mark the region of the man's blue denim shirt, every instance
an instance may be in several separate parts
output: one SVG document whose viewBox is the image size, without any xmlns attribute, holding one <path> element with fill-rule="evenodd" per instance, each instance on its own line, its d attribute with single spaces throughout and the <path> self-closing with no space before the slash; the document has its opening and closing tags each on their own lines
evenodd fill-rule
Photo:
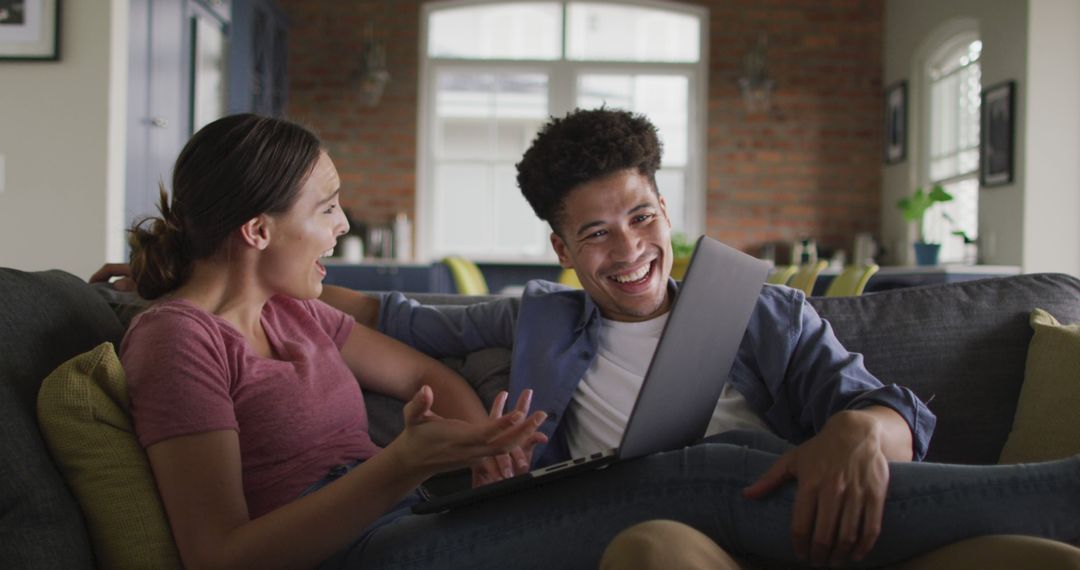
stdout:
<svg viewBox="0 0 1080 570">
<path fill-rule="evenodd" d="M 550 415 L 540 430 L 550 438 L 549 445 L 535 454 L 534 465 L 541 466 L 570 458 L 561 422 L 577 386 L 596 356 L 600 323 L 599 308 L 584 291 L 540 280 L 528 283 L 521 298 L 509 298 L 471 305 L 430 307 L 405 298 L 400 292 L 381 296 L 379 330 L 434 357 L 455 356 L 490 347 L 511 348 L 510 403 L 526 388 L 534 389 L 532 409 L 546 411 Z M 894 384 L 884 385 L 864 367 L 862 355 L 847 351 L 836 338 L 829 323 L 818 315 L 800 290 L 764 284 L 728 379 L 777 435 L 797 445 L 819 432 L 833 413 L 883 404 L 899 413 L 912 429 L 914 458 L 920 461 L 925 455 L 937 419 L 909 389 Z M 671 280 L 669 290 L 677 295 L 677 284 Z"/>
</svg>

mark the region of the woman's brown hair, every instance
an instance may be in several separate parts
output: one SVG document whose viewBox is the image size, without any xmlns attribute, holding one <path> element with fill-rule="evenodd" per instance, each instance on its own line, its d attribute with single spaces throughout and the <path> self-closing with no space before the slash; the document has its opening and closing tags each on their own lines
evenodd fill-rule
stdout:
<svg viewBox="0 0 1080 570">
<path fill-rule="evenodd" d="M 300 188 L 317 161 L 321 147 L 319 139 L 305 128 L 289 121 L 250 114 L 240 114 L 226 117 L 208 124 L 192 136 L 179 155 L 174 168 L 171 200 L 160 188 L 160 217 L 148 217 L 136 222 L 129 231 L 132 273 L 142 298 L 155 299 L 179 287 L 189 277 L 191 261 L 213 256 L 231 233 L 252 218 L 264 213 L 282 213 L 288 210 L 297 198 Z"/>
</svg>

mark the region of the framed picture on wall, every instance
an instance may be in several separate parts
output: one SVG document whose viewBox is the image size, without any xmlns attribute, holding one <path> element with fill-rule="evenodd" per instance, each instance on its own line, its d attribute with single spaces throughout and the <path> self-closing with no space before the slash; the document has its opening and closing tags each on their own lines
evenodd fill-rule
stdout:
<svg viewBox="0 0 1080 570">
<path fill-rule="evenodd" d="M 980 123 L 980 184 L 984 187 L 1004 185 L 1013 182 L 1014 152 L 1015 141 L 1014 128 L 1015 123 L 1014 116 L 1015 81 L 1008 81 L 984 89 L 981 94 Z"/>
<path fill-rule="evenodd" d="M 59 26 L 60 0 L 0 0 L 0 60 L 27 60 L 54 61 L 59 59 Z"/>
<path fill-rule="evenodd" d="M 899 81 L 888 86 L 885 90 L 885 106 L 884 129 L 885 136 L 884 147 L 884 160 L 886 164 L 893 164 L 901 162 L 906 158 L 907 136 L 907 81 Z"/>
</svg>

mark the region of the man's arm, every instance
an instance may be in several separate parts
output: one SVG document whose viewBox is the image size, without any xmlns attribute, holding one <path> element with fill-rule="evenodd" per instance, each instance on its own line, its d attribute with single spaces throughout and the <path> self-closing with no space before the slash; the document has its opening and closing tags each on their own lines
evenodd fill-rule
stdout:
<svg viewBox="0 0 1080 570">
<path fill-rule="evenodd" d="M 864 368 L 861 356 L 847 352 L 832 333 L 831 327 L 798 295 L 789 303 L 776 303 L 776 314 L 784 314 L 785 306 L 791 309 L 790 325 L 777 318 L 777 329 L 790 335 L 786 358 L 761 365 L 774 398 L 785 401 L 786 419 L 794 429 L 815 434 L 782 457 L 744 492 L 751 498 L 764 497 L 792 478 L 798 481 L 792 523 L 794 551 L 815 564 L 840 564 L 850 559 L 859 560 L 869 552 L 879 536 L 889 476 L 889 461 L 907 461 L 924 455 L 936 419 L 908 389 L 883 385 Z"/>
<path fill-rule="evenodd" d="M 373 296 L 339 286 L 324 285 L 320 300 L 352 316 L 360 324 L 379 331 L 432 357 L 458 356 L 486 348 L 498 347 L 511 348 L 513 344 L 514 329 L 519 301 L 516 297 L 463 305 L 443 305 L 436 307 L 421 304 L 396 292 Z"/>
<path fill-rule="evenodd" d="M 335 308 L 352 316 L 359 324 L 373 329 L 377 328 L 380 304 L 378 299 L 355 290 L 333 285 L 324 285 L 320 300 Z"/>
<path fill-rule="evenodd" d="M 905 421 L 912 436 L 912 459 L 921 460 L 926 454 L 936 421 L 935 416 L 911 390 L 894 384 L 885 385 L 866 368 L 862 355 L 848 351 L 837 338 L 830 324 L 818 314 L 801 293 L 777 287 L 766 287 L 748 335 L 755 337 L 749 347 L 751 354 L 744 353 L 738 370 L 742 375 L 752 374 L 753 378 L 735 378 L 736 384 L 757 385 L 762 381 L 768 393 L 747 398 L 759 403 L 759 409 L 779 435 L 793 442 L 802 442 L 823 431 L 828 421 L 842 411 L 880 406 L 892 409 Z"/>
<path fill-rule="evenodd" d="M 495 347 L 512 348 L 520 299 L 516 297 L 505 297 L 497 300 L 460 305 L 424 305 L 397 292 L 380 295 L 378 330 L 431 356 L 438 358 L 463 355 L 482 349 Z"/>
</svg>

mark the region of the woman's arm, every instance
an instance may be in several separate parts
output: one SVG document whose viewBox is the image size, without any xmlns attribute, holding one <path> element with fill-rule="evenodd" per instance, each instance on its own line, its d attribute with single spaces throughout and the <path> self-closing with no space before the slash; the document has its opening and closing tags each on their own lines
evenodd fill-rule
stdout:
<svg viewBox="0 0 1080 570">
<path fill-rule="evenodd" d="M 520 412 L 478 424 L 440 418 L 431 411 L 433 396 L 429 389 L 421 389 L 405 408 L 406 430 L 391 445 L 324 489 L 296 500 L 257 519 L 250 521 L 244 497 L 238 435 L 233 430 L 216 431 L 167 439 L 146 449 L 183 563 L 188 568 L 299 568 L 314 566 L 361 535 L 364 529 L 426 478 L 439 471 L 464 466 L 478 458 L 499 453 L 528 440 L 543 420 L 543 413 L 526 419 Z"/>
<path fill-rule="evenodd" d="M 390 462 L 392 455 L 380 453 L 352 472 L 347 483 L 332 486 L 286 505 L 258 519 L 250 520 L 243 492 L 238 435 L 233 431 L 217 431 L 165 440 L 149 447 L 147 451 L 183 563 L 188 568 L 297 568 L 314 566 L 356 537 L 370 524 L 423 479 L 421 475 L 404 473 Z"/>
<path fill-rule="evenodd" d="M 490 414 L 486 411 L 476 392 L 465 380 L 441 363 L 377 331 L 355 324 L 342 350 L 342 355 L 362 387 L 404 400 L 408 399 L 423 386 L 430 386 L 436 396 L 435 412 L 442 416 L 473 422 L 481 422 L 501 416 L 505 398 L 498 398 Z M 546 441 L 544 434 L 536 434 L 523 447 L 513 449 L 510 453 L 491 458 L 486 458 L 474 466 L 474 486 L 528 472 L 531 462 L 531 452 L 535 445 Z M 515 410 L 527 415 L 531 401 L 531 391 L 527 391 L 517 403 Z"/>
<path fill-rule="evenodd" d="M 358 380 L 363 389 L 374 391 L 407 401 L 424 385 L 430 386 L 436 395 L 434 411 L 442 416 L 476 422 L 485 420 L 488 416 L 476 392 L 459 376 L 443 364 L 416 351 L 411 348 L 372 329 L 355 324 L 341 351 L 343 358 Z"/>
</svg>

